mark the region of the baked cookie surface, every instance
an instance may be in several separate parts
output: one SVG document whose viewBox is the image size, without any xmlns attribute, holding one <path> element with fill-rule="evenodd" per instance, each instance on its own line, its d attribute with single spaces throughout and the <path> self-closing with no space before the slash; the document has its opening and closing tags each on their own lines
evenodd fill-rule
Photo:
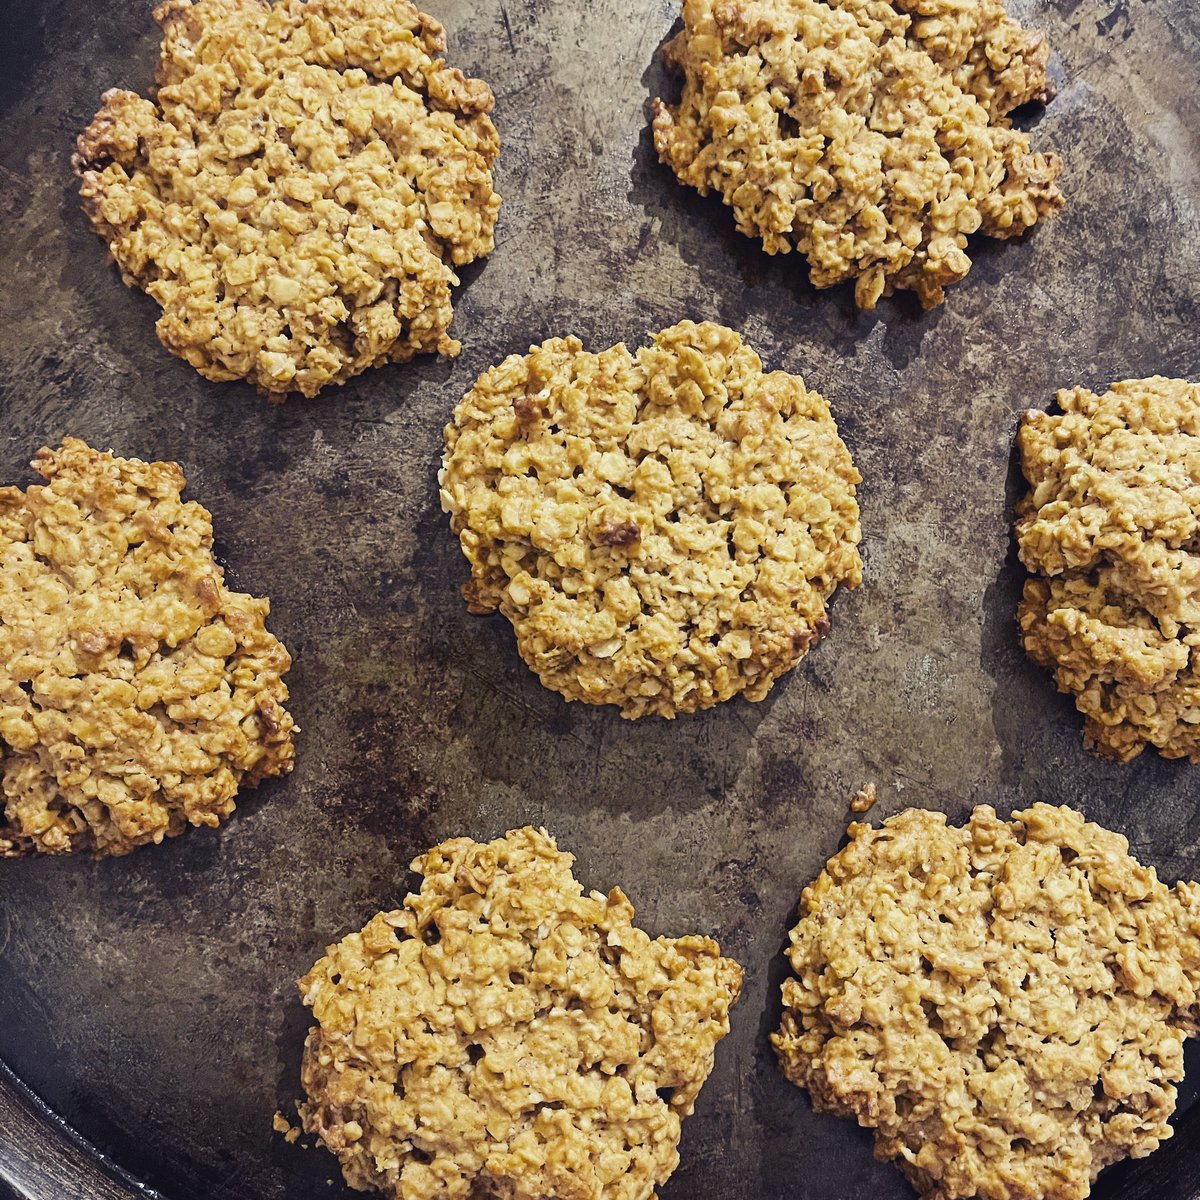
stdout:
<svg viewBox="0 0 1200 1200">
<path fill-rule="evenodd" d="M 1200 884 L 1166 886 L 1128 854 L 1128 842 L 1068 809 L 1038 803 L 1002 822 L 988 805 L 977 807 L 965 827 L 950 827 L 941 813 L 909 809 L 876 828 L 852 823 L 849 843 L 804 892 L 788 955 L 796 976 L 783 983 L 783 1024 L 771 1038 L 786 1076 L 810 1092 L 814 1105 L 875 1129 L 876 1157 L 894 1161 L 922 1195 L 941 1200 L 1083 1199 L 1101 1168 L 1126 1157 L 1146 1156 L 1169 1135 L 1186 1038 L 1195 1035 L 1200 993 Z"/>
<path fill-rule="evenodd" d="M 148 292 L 163 308 L 156 328 L 163 344 L 212 380 L 246 379 L 275 400 L 342 382 L 370 367 L 428 352 L 456 355 L 460 345 L 449 335 L 455 268 L 491 252 L 499 202 L 490 176 L 500 143 L 489 115 L 494 99 L 487 85 L 445 65 L 443 27 L 406 0 L 168 0 L 154 11 L 164 35 L 153 99 L 113 89 L 79 142 L 75 163 L 85 210 L 129 284 Z"/>
<path fill-rule="evenodd" d="M 177 464 L 113 458 L 69 437 L 58 451 L 43 449 L 32 463 L 47 485 L 0 490 L 0 856 L 79 852 L 113 856 L 182 832 L 189 825 L 215 826 L 233 811 L 236 791 L 292 769 L 294 721 L 282 706 L 289 693 L 281 678 L 291 664 L 285 648 L 265 627 L 268 601 L 228 590 L 212 554 L 211 517 L 199 504 L 179 499 L 185 480 Z"/>
<path fill-rule="evenodd" d="M 1168 758 L 1200 759 L 1200 568 L 1200 386 L 1185 381 L 1157 377 L 1120 382 L 1101 396 L 1082 387 L 1058 393 L 1060 413 L 1026 412 L 1017 440 L 1030 491 L 1017 506 L 1016 532 L 1021 561 L 1036 576 L 1026 583 L 1018 617 L 1024 647 L 1034 661 L 1053 670 L 1058 689 L 1073 695 L 1086 720 L 1085 741 L 1106 756 L 1126 762 L 1151 745 Z"/>
<path fill-rule="evenodd" d="M 459 404 L 446 433 L 440 496 L 472 570 L 464 592 L 474 612 L 500 611 L 513 623 L 520 654 L 545 685 L 571 699 L 619 705 L 625 717 L 694 711 L 739 694 L 759 701 L 829 628 L 826 602 L 840 582 L 853 587 L 861 581 L 860 532 L 855 486 L 860 480 L 824 399 L 785 371 L 763 372 L 761 360 L 735 333 L 718 325 L 682 322 L 632 354 L 622 344 L 592 355 L 574 338 L 552 339 L 487 371 Z"/>
<path fill-rule="evenodd" d="M 678 106 L 655 101 L 654 140 L 660 158 L 687 186 L 718 193 L 734 211 L 738 229 L 773 254 L 795 250 L 807 259 L 812 284 L 820 288 L 854 279 L 857 304 L 871 310 L 880 296 L 911 288 L 927 309 L 942 302 L 944 288 L 968 274 L 967 236 L 979 232 L 1002 239 L 1020 234 L 1062 206 L 1057 155 L 1032 152 L 1028 135 L 1011 127 L 1008 113 L 1025 103 L 1050 100 L 1054 88 L 1045 71 L 1050 52 L 1044 37 L 1010 20 L 999 0 L 683 0 L 683 31 L 666 47 L 666 63 L 684 76 L 683 96 Z"/>
<path fill-rule="evenodd" d="M 633 908 L 620 890 L 585 893 L 571 873 L 572 860 L 544 832 L 525 827 L 484 845 L 462 837 L 444 842 L 412 863 L 425 880 L 397 912 L 382 913 L 335 945 L 299 985 L 317 1020 L 306 1042 L 301 1078 L 309 1099 L 299 1107 L 304 1127 L 337 1154 L 350 1187 L 376 1189 L 398 1199 L 498 1197 L 521 1200 L 558 1196 L 590 1200 L 646 1200 L 677 1166 L 681 1118 L 690 1115 L 741 987 L 742 971 L 707 937 L 651 938 L 632 924 Z"/>
</svg>

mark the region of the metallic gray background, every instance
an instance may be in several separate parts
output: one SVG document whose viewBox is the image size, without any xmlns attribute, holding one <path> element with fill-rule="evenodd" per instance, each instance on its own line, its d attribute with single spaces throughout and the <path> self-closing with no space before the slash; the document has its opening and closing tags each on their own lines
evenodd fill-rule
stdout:
<svg viewBox="0 0 1200 1200">
<path fill-rule="evenodd" d="M 777 1019 L 784 937 L 798 892 L 842 841 L 850 792 L 873 779 L 882 796 L 873 820 L 915 803 L 963 817 L 973 803 L 1071 802 L 1123 832 L 1167 880 L 1200 872 L 1200 770 L 1146 756 L 1126 767 L 1085 754 L 1074 709 L 1018 651 L 1012 615 L 1021 580 L 1010 545 L 1011 447 L 1019 411 L 1048 404 L 1056 388 L 1155 373 L 1199 376 L 1200 14 L 1193 0 L 1023 0 L 1012 7 L 1050 33 L 1061 95 L 1035 123 L 1035 143 L 1064 155 L 1065 211 L 1023 242 L 976 244 L 974 271 L 932 315 L 901 299 L 859 315 L 846 288 L 815 293 L 794 258 L 769 259 L 734 232 L 726 210 L 679 187 L 652 154 L 645 104 L 665 86 L 656 53 L 678 15 L 675 0 L 427 0 L 449 29 L 452 61 L 493 84 L 504 147 L 496 178 L 504 200 L 495 255 L 466 272 L 455 325 L 463 357 L 376 371 L 321 399 L 271 408 L 244 386 L 207 383 L 156 343 L 153 302 L 123 288 L 79 210 L 68 155 L 106 87 L 148 85 L 158 40 L 145 0 L 9 0 L 0 11 L 0 206 L 5 284 L 0 297 L 0 480 L 27 483 L 31 453 L 69 433 L 122 454 L 180 460 L 194 495 L 210 508 L 232 584 L 273 598 L 272 626 L 294 654 L 292 708 L 302 728 L 296 774 L 247 797 L 231 823 L 116 862 L 38 861 L 0 864 L 0 1058 L 97 1148 L 177 1200 L 342 1196 L 332 1157 L 286 1144 L 270 1128 L 271 1113 L 294 1098 L 305 1016 L 292 983 L 331 941 L 404 896 L 410 856 L 446 835 L 490 837 L 517 823 L 544 823 L 578 858 L 577 875 L 597 888 L 622 883 L 653 933 L 710 932 L 747 967 L 746 989 L 663 1198 L 909 1196 L 896 1172 L 871 1160 L 869 1135 L 812 1109 L 775 1069 L 765 1036 Z M 834 600 L 832 635 L 758 707 L 737 701 L 691 719 L 631 723 L 544 692 L 518 659 L 504 619 L 470 617 L 456 594 L 466 569 L 434 495 L 442 424 L 481 368 L 544 337 L 573 331 L 595 350 L 687 318 L 720 320 L 741 330 L 770 366 L 798 372 L 828 397 L 863 475 L 864 587 Z M 0 1177 L 57 1200 L 81 1185 L 39 1183 L 29 1161 L 53 1162 L 61 1138 L 16 1103 L 0 1077 Z M 1200 1135 L 1200 1111 L 1182 1136 L 1149 1161 L 1112 1171 L 1097 1195 L 1200 1195 L 1185 1143 Z"/>
</svg>

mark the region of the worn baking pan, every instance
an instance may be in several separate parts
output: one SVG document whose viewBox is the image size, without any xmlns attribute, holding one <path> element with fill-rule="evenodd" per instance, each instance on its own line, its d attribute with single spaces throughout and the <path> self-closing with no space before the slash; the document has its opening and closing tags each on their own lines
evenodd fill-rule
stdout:
<svg viewBox="0 0 1200 1200">
<path fill-rule="evenodd" d="M 274 1135 L 270 1117 L 294 1099 L 306 1017 L 292 984 L 330 942 L 405 894 L 409 858 L 445 835 L 491 836 L 522 822 L 545 824 L 578 856 L 577 874 L 592 886 L 624 885 L 652 932 L 712 932 L 747 968 L 747 985 L 664 1198 L 910 1196 L 894 1169 L 873 1162 L 868 1134 L 813 1110 L 776 1070 L 766 1039 L 777 1018 L 785 932 L 799 891 L 843 839 L 849 794 L 869 780 L 880 787 L 875 820 L 913 803 L 963 817 L 973 803 L 1069 802 L 1123 833 L 1167 881 L 1200 874 L 1200 769 L 1146 755 L 1128 766 L 1101 762 L 1083 749 L 1075 710 L 1017 648 L 1013 616 L 1021 576 L 1010 547 L 1011 445 L 1020 410 L 1049 403 L 1057 387 L 1153 374 L 1200 376 L 1200 101 L 1200 11 L 1191 0 L 1024 0 L 1013 7 L 1052 39 L 1060 96 L 1036 123 L 1036 142 L 1064 155 L 1065 211 L 1026 240 L 977 247 L 973 272 L 929 315 L 901 299 L 859 315 L 847 289 L 815 293 L 790 259 L 770 259 L 733 232 L 727 211 L 680 188 L 653 156 L 645 103 L 668 86 L 656 58 L 677 17 L 676 0 L 427 0 L 449 29 L 455 62 L 493 83 L 504 146 L 497 177 L 504 200 L 495 255 L 467 272 L 455 320 L 463 357 L 375 371 L 320 400 L 271 408 L 244 386 L 209 384 L 156 344 L 153 303 L 123 287 L 81 214 L 69 165 L 72 142 L 108 86 L 146 87 L 158 43 L 147 0 L 7 0 L 0 37 L 0 209 L 6 286 L 0 292 L 0 480 L 25 483 L 31 453 L 69 433 L 129 455 L 177 459 L 214 520 L 232 583 L 273 598 L 272 626 L 294 653 L 293 710 L 302 729 L 295 775 L 263 787 L 220 832 L 200 831 L 118 861 L 8 861 L 0 870 L 0 1187 L 35 1200 L 160 1194 L 170 1200 L 276 1200 L 344 1195 L 333 1158 Z M 484 366 L 552 333 L 575 332 L 596 349 L 686 318 L 712 318 L 740 328 L 770 366 L 797 371 L 828 397 L 863 474 L 864 586 L 834 601 L 832 634 L 759 706 L 736 701 L 694 718 L 631 723 L 544 692 L 518 660 L 504 620 L 469 616 L 455 589 L 466 571 L 434 495 L 441 429 L 455 401 Z M 1152 1158 L 1107 1172 L 1097 1197 L 1200 1197 L 1195 1053 L 1173 1140 Z"/>
</svg>

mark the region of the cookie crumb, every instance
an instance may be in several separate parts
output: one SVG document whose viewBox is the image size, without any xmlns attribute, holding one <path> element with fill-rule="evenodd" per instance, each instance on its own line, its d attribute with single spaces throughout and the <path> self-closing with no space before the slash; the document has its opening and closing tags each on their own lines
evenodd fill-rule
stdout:
<svg viewBox="0 0 1200 1200">
<path fill-rule="evenodd" d="M 853 796 L 850 805 L 851 811 L 857 814 L 865 813 L 875 805 L 877 797 L 876 792 L 876 787 L 874 783 L 868 783 Z"/>
<path fill-rule="evenodd" d="M 275 1112 L 272 1123 L 273 1130 L 284 1135 L 284 1140 L 289 1144 L 295 1144 L 300 1137 L 302 1132 L 300 1128 L 291 1124 L 281 1112 Z"/>
</svg>

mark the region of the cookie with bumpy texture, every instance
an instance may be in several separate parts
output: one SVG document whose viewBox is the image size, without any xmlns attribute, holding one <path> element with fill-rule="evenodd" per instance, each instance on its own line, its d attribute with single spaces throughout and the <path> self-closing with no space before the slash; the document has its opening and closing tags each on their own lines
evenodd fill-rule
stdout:
<svg viewBox="0 0 1200 1200">
<path fill-rule="evenodd" d="M 429 352 L 457 355 L 460 344 L 449 336 L 455 269 L 491 252 L 499 202 L 490 175 L 499 147 L 488 85 L 444 64 L 444 28 L 406 0 L 168 0 L 154 11 L 164 35 L 153 98 L 113 89 L 81 138 L 75 160 L 85 210 L 129 285 L 144 290 L 163 307 L 156 329 L 163 344 L 211 380 L 247 379 L 272 400 L 344 382 L 367 368 Z"/>
<path fill-rule="evenodd" d="M 853 279 L 858 306 L 872 310 L 880 296 L 911 288 L 926 309 L 942 303 L 945 287 L 968 274 L 967 236 L 978 232 L 1003 239 L 1020 234 L 1061 208 L 1058 156 L 1031 151 L 1029 135 L 1013 128 L 1008 113 L 1023 104 L 1051 99 L 1054 89 L 1045 69 L 1050 52 L 1043 34 L 1027 31 L 1007 16 L 1000 0 L 683 0 L 683 31 L 666 46 L 665 61 L 685 78 L 679 105 L 656 101 L 653 133 L 659 157 L 682 181 L 706 195 L 715 191 L 734 212 L 738 229 L 772 254 L 796 251 L 807 260 L 811 281 L 819 289 Z"/>
<path fill-rule="evenodd" d="M 1058 689 L 1071 694 L 1086 719 L 1084 740 L 1105 756 L 1127 762 L 1150 744 L 1166 757 L 1200 759 L 1200 386 L 1181 380 L 1156 377 L 1118 383 L 1102 396 L 1080 387 L 1057 394 L 1061 413 L 1026 412 L 1018 437 L 1023 470 L 1031 489 L 1017 506 L 1016 534 L 1022 563 L 1036 576 L 1027 581 L 1019 611 L 1021 638 L 1032 659 L 1053 670 Z"/>
<path fill-rule="evenodd" d="M 464 592 L 473 612 L 500 611 L 513 623 L 521 655 L 546 686 L 571 699 L 620 705 L 625 717 L 695 711 L 739 694 L 759 701 L 829 628 L 826 603 L 839 583 L 854 587 L 861 581 L 856 471 L 824 399 L 785 371 L 764 373 L 760 358 L 730 329 L 684 321 L 632 355 L 622 343 L 599 354 L 585 352 L 576 338 L 552 339 L 487 371 L 459 404 L 446 432 L 440 496 L 473 572 Z"/>
<path fill-rule="evenodd" d="M 184 477 L 177 464 L 115 458 L 68 437 L 58 451 L 40 450 L 32 465 L 47 485 L 0 490 L 0 856 L 81 852 L 116 856 L 198 825 L 216 826 L 233 811 L 236 791 L 292 770 L 294 729 L 282 676 L 291 667 L 287 651 L 265 627 L 268 601 L 228 590 L 212 552 L 211 515 L 196 502 L 181 502 Z"/>
<path fill-rule="evenodd" d="M 707 937 L 651 938 L 633 925 L 633 908 L 620 890 L 585 893 L 571 873 L 572 861 L 545 832 L 525 827 L 484 845 L 463 837 L 442 843 L 412 863 L 424 878 L 419 892 L 334 945 L 299 984 L 317 1020 L 305 1045 L 301 1077 L 308 1099 L 299 1106 L 304 1127 L 338 1156 L 348 1185 L 405 1200 L 499 1196 L 514 1200 L 572 1197 L 576 1200 L 647 1200 L 677 1166 L 681 1120 L 691 1113 L 740 990 L 743 971 Z"/>
<path fill-rule="evenodd" d="M 949 826 L 943 814 L 909 809 L 876 828 L 852 823 L 849 843 L 804 892 L 788 955 L 795 975 L 783 984 L 784 1016 L 773 1042 L 786 1077 L 808 1090 L 816 1108 L 852 1118 L 875 1131 L 876 1157 L 894 1162 L 922 1195 L 935 1200 L 1082 1200 L 1106 1164 L 1151 1153 L 1169 1135 L 1186 1038 L 1196 1035 L 1200 1003 L 1200 885 L 1185 882 L 1169 889 L 1129 854 L 1127 841 L 1070 810 L 1039 803 L 1003 822 L 988 805 L 977 807 L 965 827 Z"/>
</svg>

